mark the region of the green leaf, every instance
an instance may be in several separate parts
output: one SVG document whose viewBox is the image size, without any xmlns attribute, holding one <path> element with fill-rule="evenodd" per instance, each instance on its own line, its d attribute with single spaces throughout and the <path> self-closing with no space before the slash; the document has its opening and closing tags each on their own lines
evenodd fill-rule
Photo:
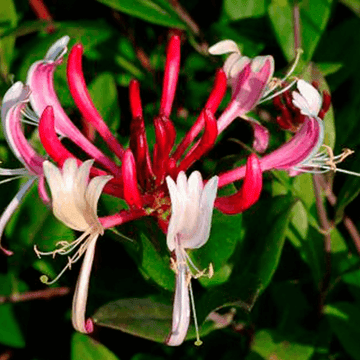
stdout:
<svg viewBox="0 0 360 360">
<path fill-rule="evenodd" d="M 308 311 L 311 310 L 311 306 L 309 305 L 305 295 L 302 290 L 301 284 L 288 281 L 279 282 L 273 283 L 270 287 L 271 294 L 277 309 L 277 321 L 278 325 L 277 330 L 284 334 L 293 332 L 293 330 L 299 327 L 303 320 L 307 315 Z"/>
<path fill-rule="evenodd" d="M 9 36 L 0 40 L 0 72 L 3 78 L 7 78 L 9 74 L 10 68 L 12 61 L 15 42 L 15 36 Z M 0 26 L 0 36 L 10 28 L 14 28 L 17 24 L 18 18 L 13 0 L 0 2 L 0 23 L 9 25 L 7 26 Z"/>
<path fill-rule="evenodd" d="M 320 62 L 322 63 L 317 63 L 316 65 L 319 70 L 323 75 L 323 76 L 327 76 L 335 73 L 341 69 L 342 69 L 344 65 L 342 63 L 330 62 Z"/>
<path fill-rule="evenodd" d="M 109 39 L 113 30 L 108 24 L 101 20 L 91 21 L 66 22 L 56 23 L 57 31 L 44 37 L 37 36 L 34 40 L 27 43 L 20 55 L 23 59 L 17 78 L 24 81 L 26 80 L 26 75 L 29 68 L 33 62 L 43 59 L 47 51 L 52 44 L 64 35 L 67 35 L 71 37 L 69 48 L 76 42 L 81 42 L 84 47 L 84 54 L 87 58 L 98 59 L 103 55 L 95 48 L 101 43 Z M 64 106 L 73 106 L 73 103 L 64 96 L 62 96 L 63 91 L 62 88 L 67 89 L 66 70 L 66 66 L 60 65 L 55 73 L 55 78 L 56 88 L 62 104 Z M 66 92 L 66 97 L 71 98 L 68 92 Z"/>
<path fill-rule="evenodd" d="M 292 209 L 296 201 L 291 196 L 279 196 L 272 199 L 266 200 L 258 203 L 244 214 L 244 223 L 247 227 L 245 236 L 240 247 L 233 273 L 227 283 L 216 287 L 206 292 L 199 302 L 201 306 L 197 306 L 199 323 L 201 323 L 211 311 L 227 306 L 236 306 L 248 311 L 250 311 L 259 295 L 268 286 L 275 271 L 278 266 Z"/>
<path fill-rule="evenodd" d="M 55 218 L 53 214 L 42 202 L 38 196 L 37 188 L 33 187 L 17 213 L 15 213 L 6 230 L 7 234 L 18 241 L 14 241 L 14 252 L 23 250 L 24 246 L 31 247 L 35 244 L 43 250 L 53 250 L 57 241 L 70 241 L 74 240 L 74 234 L 72 230 L 67 227 L 57 219 Z"/>
<path fill-rule="evenodd" d="M 2 304 L 0 307 L 0 343 L 4 345 L 13 347 L 18 348 L 25 348 L 25 341 L 20 328 L 17 320 L 14 313 L 12 304 Z"/>
<path fill-rule="evenodd" d="M 342 302 L 337 303 L 325 306 L 324 312 L 328 320 L 333 331 L 336 335 L 343 346 L 345 350 L 353 359 L 358 360 L 360 359 L 360 345 L 359 341 L 360 331 L 359 325 L 360 319 L 360 315 L 359 304 L 355 305 L 350 303 Z"/>
<path fill-rule="evenodd" d="M 265 15 L 266 11 L 266 7 L 265 0 L 250 1 L 246 0 L 225 0 L 223 4 L 223 10 L 226 15 L 229 19 L 233 21 L 238 20 L 245 18 L 261 17 L 261 16 Z"/>
<path fill-rule="evenodd" d="M 115 62 L 122 68 L 127 71 L 127 73 L 133 77 L 138 78 L 136 79 L 141 80 L 144 78 L 144 74 L 143 73 L 136 65 L 134 65 L 133 61 L 131 61 L 122 56 L 119 55 L 115 57 Z"/>
<path fill-rule="evenodd" d="M 102 326 L 118 330 L 153 341 L 164 343 L 171 331 L 172 315 L 172 305 L 159 302 L 152 298 L 129 298 L 127 299 L 122 299 L 109 303 L 97 310 L 93 318 L 96 324 Z M 203 336 L 216 329 L 216 323 L 209 320 L 204 323 L 200 330 L 200 335 Z M 194 324 L 190 324 L 186 340 L 193 339 L 196 337 Z"/>
<path fill-rule="evenodd" d="M 170 27 L 174 27 L 184 29 L 186 28 L 185 24 L 181 21 L 177 14 L 166 0 L 97 0 L 100 2 L 114 9 L 125 13 L 132 16 L 137 17 L 148 22 L 159 25 Z"/>
<path fill-rule="evenodd" d="M 120 125 L 120 110 L 118 104 L 118 99 L 115 79 L 111 73 L 103 73 L 96 78 L 89 86 L 89 91 L 95 107 L 99 112 L 109 127 L 113 132 L 117 131 Z"/>
<path fill-rule="evenodd" d="M 335 218 L 335 222 L 337 223 L 341 222 L 344 216 L 344 212 L 346 207 L 359 195 L 360 191 L 360 178 L 355 176 L 347 176 L 341 188 L 337 201 L 336 205 Z"/>
<path fill-rule="evenodd" d="M 172 315 L 172 306 L 160 303 L 150 298 L 138 299 L 130 298 L 132 299 L 122 299 L 109 303 L 97 310 L 93 318 L 96 324 L 114 329 L 123 331 L 130 334 L 163 343 L 170 332 Z"/>
<path fill-rule="evenodd" d="M 360 0 L 340 0 L 341 4 L 342 3 L 350 9 L 358 16 L 360 17 Z"/>
<path fill-rule="evenodd" d="M 262 356 L 263 359 L 299 360 L 306 360 L 310 359 L 314 352 L 314 346 L 302 342 L 301 339 L 291 339 L 291 336 L 283 336 L 272 330 L 262 330 L 256 333 L 252 345 L 252 350 Z"/>
<path fill-rule="evenodd" d="M 242 235 L 242 214 L 231 216 L 223 214 L 217 210 L 214 210 L 211 229 L 210 238 L 204 246 L 198 249 L 191 251 L 191 257 L 201 270 L 208 267 L 211 262 L 214 269 L 214 277 L 209 279 L 207 278 L 199 278 L 199 281 L 205 286 L 219 285 L 219 277 L 216 276 L 217 272 L 224 271 L 223 267 L 234 252 L 237 245 L 241 239 Z M 226 280 L 226 276 L 222 278 Z"/>
<path fill-rule="evenodd" d="M 273 27 L 275 32 L 275 35 L 282 50 L 287 60 L 290 61 L 294 58 L 295 54 L 294 35 L 294 30 L 292 14 L 292 8 L 287 0 L 272 0 L 268 8 L 268 14 Z"/>
<path fill-rule="evenodd" d="M 304 51 L 302 58 L 306 61 L 310 61 L 329 19 L 331 10 L 332 0 L 316 1 L 304 1 L 299 2 L 300 22 L 300 29 L 301 47 Z M 294 8 L 288 0 L 273 0 L 268 8 L 268 13 L 278 41 L 287 60 L 290 61 L 294 58 L 295 54 L 294 31 L 294 25 L 293 16 Z"/>
<path fill-rule="evenodd" d="M 301 32 L 302 43 L 302 47 L 304 51 L 303 58 L 310 61 L 319 41 L 325 29 L 330 17 L 332 4 L 332 0 L 316 0 L 318 1 L 303 0 L 300 4 Z"/>
<path fill-rule="evenodd" d="M 79 333 L 75 333 L 72 338 L 71 347 L 71 360 L 118 360 L 118 358 L 108 349 L 103 345 L 97 341 L 90 337 L 84 334 Z"/>
<path fill-rule="evenodd" d="M 279 263 L 287 229 L 291 216 L 292 209 L 298 200 L 290 196 L 278 196 L 278 197 L 260 202 L 250 210 L 244 214 L 244 222 L 247 226 L 241 257 L 238 265 L 242 267 L 245 274 L 256 274 L 261 281 L 263 290 L 268 286 L 275 271 Z"/>
<path fill-rule="evenodd" d="M 250 57 L 254 57 L 260 53 L 264 49 L 265 45 L 264 43 L 260 42 L 260 40 L 255 41 L 252 37 L 244 35 L 242 31 L 230 26 L 226 26 L 222 23 L 218 22 L 211 25 L 211 30 L 215 35 L 217 39 L 231 39 L 236 42 L 242 54 Z M 220 57 L 216 57 L 219 59 L 218 61 L 220 62 Z"/>
<path fill-rule="evenodd" d="M 26 344 L 25 345 L 25 340 L 20 327 L 17 319 L 14 312 L 14 304 L 4 303 L 6 304 L 0 304 L 0 343 L 4 345 L 13 347 L 18 348 L 24 348 Z M 6 275 L 0 274 L 0 294 L 3 296 L 9 296 L 13 293 L 12 284 L 12 279 L 9 273 Z M 23 287 L 20 282 L 20 287 Z M 23 289 L 19 289 L 20 291 Z"/>
<path fill-rule="evenodd" d="M 142 254 L 140 262 L 141 269 L 153 280 L 160 286 L 167 290 L 173 291 L 175 287 L 175 273 L 171 270 L 170 265 L 170 255 L 164 258 L 145 234 L 141 232 L 140 237 L 142 248 Z"/>
</svg>

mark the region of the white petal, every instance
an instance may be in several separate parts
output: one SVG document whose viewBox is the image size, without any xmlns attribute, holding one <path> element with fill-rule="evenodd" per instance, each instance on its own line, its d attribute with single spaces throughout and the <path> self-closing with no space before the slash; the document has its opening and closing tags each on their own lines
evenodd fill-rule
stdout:
<svg viewBox="0 0 360 360">
<path fill-rule="evenodd" d="M 235 65 L 241 59 L 241 55 L 240 55 L 236 53 L 231 53 L 227 58 L 223 66 L 223 69 L 225 73 L 228 78 L 231 76 L 231 71 L 232 69 Z"/>
<path fill-rule="evenodd" d="M 110 176 L 98 176 L 92 179 L 89 184 L 86 191 L 86 201 L 91 211 L 90 217 L 88 221 L 95 224 L 93 226 L 97 225 L 102 228 L 97 216 L 97 211 L 98 201 L 103 190 L 108 181 L 114 177 L 109 175 Z"/>
<path fill-rule="evenodd" d="M 218 180 L 219 180 L 218 176 L 213 176 L 207 183 L 204 188 L 201 198 L 201 207 L 203 208 L 205 207 L 212 208 L 216 197 L 218 184 Z"/>
<path fill-rule="evenodd" d="M 66 225 L 74 230 L 83 231 L 88 229 L 89 225 L 86 221 L 85 215 L 76 203 L 76 200 L 74 194 L 78 190 L 74 189 L 77 169 L 76 160 L 74 159 L 67 159 L 64 164 L 63 169 L 61 174 L 59 169 L 54 165 L 48 161 L 45 161 L 43 167 L 45 176 L 49 185 L 52 197 L 53 214 Z"/>
<path fill-rule="evenodd" d="M 198 248 L 202 246 L 206 243 L 209 238 L 211 228 L 211 224 L 213 209 L 217 191 L 218 183 L 218 176 L 212 177 L 205 186 L 200 200 L 200 212 L 196 231 L 191 238 L 181 244 L 185 248 L 192 248 L 190 249 Z"/>
<path fill-rule="evenodd" d="M 58 197 L 58 194 L 63 187 L 63 180 L 62 175 L 59 169 L 53 164 L 49 161 L 45 160 L 43 163 L 43 168 L 45 177 L 49 185 L 51 193 L 53 197 Z"/>
<path fill-rule="evenodd" d="M 181 203 L 179 203 L 178 196 L 177 188 L 175 183 L 173 179 L 169 176 L 167 176 L 166 179 L 171 201 L 171 217 L 169 223 L 167 234 L 167 245 L 170 251 L 173 251 L 175 248 L 175 237 L 177 229 L 178 222 L 176 221 L 177 217 L 177 213 L 181 212 L 183 210 L 179 208 L 181 207 Z"/>
<path fill-rule="evenodd" d="M 86 199 L 89 204 L 91 208 L 96 209 L 98 204 L 98 201 L 105 185 L 114 177 L 110 175 L 106 175 L 108 176 L 98 176 L 93 178 L 90 182 L 87 189 L 86 194 Z"/>
<path fill-rule="evenodd" d="M 200 195 L 203 189 L 203 182 L 202 177 L 199 171 L 193 171 L 188 180 L 188 196 L 193 203 L 198 202 L 200 198 Z"/>
<path fill-rule="evenodd" d="M 67 46 L 69 42 L 70 38 L 70 37 L 66 35 L 61 38 L 54 43 L 49 49 L 45 56 L 45 61 L 55 61 L 63 57 L 63 56 L 67 51 Z"/>
<path fill-rule="evenodd" d="M 306 100 L 309 105 L 310 109 L 312 113 L 313 114 L 317 116 L 321 108 L 322 104 L 322 98 L 318 91 L 312 85 L 301 79 L 297 82 L 297 86 L 301 94 Z"/>
<path fill-rule="evenodd" d="M 191 237 L 196 229 L 199 220 L 198 219 L 200 211 L 200 198 L 203 188 L 203 183 L 201 175 L 198 171 L 194 171 L 190 176 L 188 180 L 188 188 L 186 196 L 186 203 L 184 212 L 183 223 L 181 234 L 183 238 L 187 238 Z"/>
<path fill-rule="evenodd" d="M 12 107 L 20 102 L 24 102 L 29 100 L 30 92 L 30 91 L 29 87 L 24 85 L 21 81 L 19 81 L 15 83 L 8 89 L 3 98 L 1 109 L 1 114 L 2 122 L 4 122 L 7 114 L 11 107 Z"/>
<path fill-rule="evenodd" d="M 294 91 L 292 93 L 293 98 L 292 103 L 299 109 L 300 109 L 301 114 L 308 116 L 312 116 L 307 102 L 304 97 L 299 94 L 298 92 Z"/>
<path fill-rule="evenodd" d="M 87 160 L 81 165 L 77 171 L 76 176 L 75 182 L 72 186 L 75 191 L 73 191 L 74 196 L 76 200 L 75 201 L 77 205 L 78 203 L 79 208 L 83 208 L 86 209 L 86 190 L 89 182 L 89 178 L 90 170 L 94 162 L 94 160 Z"/>
<path fill-rule="evenodd" d="M 96 241 L 99 235 L 95 235 L 93 239 L 91 240 L 87 248 L 81 268 L 77 282 L 72 305 L 72 323 L 74 328 L 78 331 L 83 333 L 87 333 L 89 332 L 86 326 L 86 308 L 90 278 L 91 270 L 95 252 Z"/>
<path fill-rule="evenodd" d="M 68 158 L 64 163 L 62 169 L 62 173 L 64 186 L 70 193 L 72 189 L 73 189 L 76 182 L 76 178 L 78 170 L 76 158 Z"/>
<path fill-rule="evenodd" d="M 91 167 L 93 166 L 94 160 L 88 160 L 82 163 L 78 170 L 78 172 L 76 182 L 76 187 L 86 187 L 89 181 L 89 176 Z"/>
<path fill-rule="evenodd" d="M 170 346 L 177 346 L 181 344 L 184 340 L 186 336 L 188 330 L 190 319 L 190 304 L 187 274 L 188 270 L 184 257 L 181 255 L 181 251 L 177 246 L 176 255 L 176 261 L 178 265 L 178 270 L 176 276 L 176 287 L 175 291 L 173 308 L 172 327 L 171 333 L 165 343 Z"/>
<path fill-rule="evenodd" d="M 272 66 L 271 67 L 271 73 L 275 72 L 274 71 L 275 64 L 274 59 L 272 56 L 268 55 L 264 56 L 259 56 L 255 57 L 251 63 L 251 70 L 254 72 L 259 72 L 268 60 L 269 61 L 270 61 Z"/>
<path fill-rule="evenodd" d="M 179 193 L 183 196 L 186 197 L 188 191 L 187 178 L 183 170 L 178 174 L 177 178 L 177 182 L 176 182 L 178 193 Z"/>
<path fill-rule="evenodd" d="M 182 171 L 178 174 L 177 179 L 177 198 L 178 208 L 175 209 L 177 228 L 182 228 L 186 225 L 184 223 L 186 220 L 185 215 L 186 217 L 186 211 L 188 200 L 188 189 L 187 178 L 184 172 Z"/>
<path fill-rule="evenodd" d="M 246 56 L 242 56 L 242 57 L 238 59 L 238 60 L 232 67 L 229 72 L 229 76 L 232 78 L 237 77 L 237 76 L 245 67 L 251 60 Z"/>
<path fill-rule="evenodd" d="M 240 54 L 240 51 L 237 45 L 234 41 L 230 40 L 223 40 L 215 44 L 208 49 L 208 52 L 213 55 L 219 55 L 234 52 Z"/>
</svg>

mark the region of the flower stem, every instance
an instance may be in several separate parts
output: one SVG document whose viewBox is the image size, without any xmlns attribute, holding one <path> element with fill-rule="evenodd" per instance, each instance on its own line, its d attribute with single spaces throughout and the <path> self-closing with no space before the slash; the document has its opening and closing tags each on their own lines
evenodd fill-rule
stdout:
<svg viewBox="0 0 360 360">
<path fill-rule="evenodd" d="M 65 296 L 70 293 L 70 288 L 66 287 L 59 287 L 55 288 L 50 288 L 42 290 L 32 291 L 21 293 L 15 293 L 9 296 L 0 296 L 0 304 L 7 303 L 15 303 L 27 301 L 32 300 L 37 300 L 41 299 L 44 300 L 48 300 L 56 297 Z"/>
</svg>

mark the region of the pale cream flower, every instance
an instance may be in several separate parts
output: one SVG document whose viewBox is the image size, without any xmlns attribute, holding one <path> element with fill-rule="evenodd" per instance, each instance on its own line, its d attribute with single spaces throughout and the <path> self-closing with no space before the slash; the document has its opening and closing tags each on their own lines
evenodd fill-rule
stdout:
<svg viewBox="0 0 360 360">
<path fill-rule="evenodd" d="M 93 326 L 91 320 L 85 321 L 85 315 L 90 274 L 94 256 L 96 241 L 99 235 L 104 234 L 104 229 L 99 220 L 97 214 L 97 207 L 99 198 L 105 185 L 113 176 L 99 176 L 95 177 L 89 181 L 90 169 L 94 161 L 92 160 L 85 161 L 82 165 L 78 167 L 76 159 L 67 159 L 64 164 L 61 170 L 57 167 L 48 161 L 44 162 L 43 167 L 45 176 L 50 188 L 52 199 L 52 206 L 54 215 L 67 226 L 76 231 L 83 231 L 83 233 L 78 239 L 71 243 L 64 241 L 58 243 L 59 248 L 51 252 L 41 252 L 35 246 L 35 250 L 38 256 L 45 255 L 57 255 L 55 254 L 67 255 L 77 247 L 79 247 L 73 256 L 69 258 L 68 263 L 57 277 L 50 283 L 45 275 L 41 280 L 49 284 L 55 282 L 63 273 L 67 269 L 81 257 L 85 253 L 83 263 L 79 275 L 73 300 L 72 311 L 72 322 L 75 329 L 83 333 L 87 333 L 91 332 Z"/>
<path fill-rule="evenodd" d="M 190 320 L 190 294 L 193 307 L 195 326 L 197 330 L 197 324 L 190 281 L 191 277 L 198 277 L 204 274 L 204 271 L 199 271 L 186 253 L 186 249 L 194 249 L 203 246 L 208 240 L 210 233 L 212 214 L 217 191 L 218 181 L 218 176 L 213 176 L 204 187 L 200 172 L 194 171 L 187 180 L 184 172 L 179 173 L 176 184 L 169 176 L 166 179 L 171 199 L 172 211 L 167 234 L 167 245 L 170 251 L 175 251 L 174 269 L 176 273 L 176 285 L 173 309 L 172 331 L 167 340 L 167 345 L 174 346 L 180 345 L 184 340 L 186 336 Z M 196 271 L 195 275 L 192 274 L 189 265 Z M 197 345 L 201 344 L 197 331 Z M 209 274 L 211 277 L 212 269 L 210 265 Z"/>
</svg>

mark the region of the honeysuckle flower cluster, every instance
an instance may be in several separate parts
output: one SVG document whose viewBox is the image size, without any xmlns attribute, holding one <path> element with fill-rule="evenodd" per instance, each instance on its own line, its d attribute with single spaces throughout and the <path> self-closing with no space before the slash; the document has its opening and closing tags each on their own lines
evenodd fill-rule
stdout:
<svg viewBox="0 0 360 360">
<path fill-rule="evenodd" d="M 184 172 L 213 147 L 218 135 L 218 123 L 215 114 L 226 91 L 227 81 L 224 71 L 220 70 L 216 73 L 214 86 L 206 103 L 197 120 L 179 145 L 175 146 L 176 130 L 170 116 L 180 68 L 180 36 L 171 37 L 168 45 L 162 93 L 159 112 L 154 121 L 156 141 L 151 154 L 147 141 L 139 85 L 135 79 L 130 83 L 129 94 L 132 119 L 130 126 L 130 146 L 126 150 L 111 132 L 94 106 L 87 89 L 82 71 L 82 44 L 77 44 L 71 50 L 67 64 L 67 76 L 71 94 L 83 118 L 94 127 L 121 165 L 106 155 L 84 136 L 72 122 L 62 108 L 54 89 L 54 72 L 63 61 L 70 37 L 65 36 L 52 45 L 44 59 L 36 62 L 29 68 L 26 84 L 17 81 L 5 94 L 2 106 L 2 117 L 3 129 L 10 147 L 24 167 L 20 169 L 2 169 L 1 175 L 25 176 L 29 179 L 2 215 L 0 222 L 2 232 L 9 219 L 32 184 L 37 183 L 40 195 L 44 202 L 51 203 L 54 215 L 67 226 L 84 234 L 72 243 L 60 241 L 53 252 L 45 252 L 35 247 L 38 256 L 50 255 L 68 255 L 68 263 L 56 279 L 49 281 L 45 276 L 41 279 L 47 283 L 52 283 L 84 254 L 84 258 L 74 296 L 72 316 L 74 328 L 82 332 L 90 332 L 93 324 L 85 318 L 87 293 L 96 240 L 107 229 L 144 216 L 154 216 L 168 237 L 169 250 L 174 252 L 176 276 L 177 290 L 175 298 L 174 319 L 180 314 L 181 319 L 186 318 L 188 304 L 183 284 L 179 285 L 180 277 L 189 275 L 188 259 L 184 249 L 200 246 L 209 238 L 212 211 L 214 204 L 219 210 L 229 214 L 243 211 L 258 200 L 262 186 L 262 173 L 256 155 L 250 155 L 247 164 L 248 169 L 242 189 L 234 195 L 215 199 L 217 188 L 217 177 L 212 178 L 204 187 L 200 173 L 194 172 L 186 186 L 189 192 L 186 201 L 180 198 L 188 193 L 180 186 L 186 184 Z M 127 201 L 128 209 L 102 217 L 97 216 L 97 202 L 102 192 Z M 25 136 L 22 121 L 36 126 L 46 156 L 39 155 Z M 63 144 L 62 138 L 67 138 L 86 154 L 90 160 L 83 162 Z M 179 336 L 175 327 L 171 333 L 169 344 L 181 344 L 186 334 L 188 325 L 183 324 Z M 179 224 L 175 216 L 169 217 L 170 210 L 176 214 L 184 210 L 187 214 Z M 177 179 L 179 194 L 171 188 L 173 179 Z M 189 216 L 197 216 L 198 220 L 189 226 Z M 189 197 L 197 197 L 198 204 L 190 202 Z M 194 237 L 200 236 L 202 240 L 196 246 Z M 45 178 L 49 185 L 51 196 L 47 193 Z M 178 305 L 179 296 L 186 299 Z M 221 125 L 221 131 L 228 125 Z M 187 238 L 187 245 L 182 242 Z"/>
<path fill-rule="evenodd" d="M 26 83 L 16 82 L 4 96 L 1 112 L 3 130 L 10 148 L 24 167 L 17 169 L 0 169 L 0 175 L 17 177 L 24 176 L 27 180 L 0 217 L 0 237 L 9 220 L 32 185 L 37 183 L 40 198 L 46 203 L 50 203 L 55 216 L 67 226 L 84 233 L 72 243 L 61 241 L 53 252 L 45 252 L 35 247 L 37 255 L 68 255 L 74 251 L 60 275 L 85 254 L 73 299 L 72 316 L 73 326 L 80 332 L 92 332 L 93 325 L 90 319 L 86 320 L 86 306 L 90 275 L 97 239 L 105 230 L 145 216 L 153 216 L 167 236 L 167 243 L 172 259 L 176 282 L 172 328 L 166 344 L 179 345 L 185 340 L 190 318 L 191 279 L 206 273 L 197 269 L 185 250 L 199 248 L 209 240 L 213 207 L 227 214 L 235 214 L 246 210 L 258 200 L 262 189 L 262 172 L 273 169 L 282 169 L 294 174 L 300 171 L 317 170 L 333 170 L 335 163 L 345 157 L 334 157 L 331 152 L 318 154 L 323 141 L 324 126 L 318 115 L 322 100 L 316 89 L 302 80 L 297 81 L 298 91 L 293 92 L 293 104 L 304 116 L 303 123 L 290 141 L 259 159 L 255 153 L 249 156 L 245 165 L 215 176 L 204 182 L 200 173 L 195 171 L 187 178 L 185 173 L 214 146 L 219 135 L 236 118 L 241 117 L 250 122 L 254 131 L 254 150 L 261 153 L 266 152 L 270 133 L 263 125 L 245 115 L 259 103 L 287 90 L 287 87 L 272 95 L 280 81 L 273 78 L 274 60 L 270 55 L 251 59 L 243 57 L 233 42 L 224 42 L 212 49 L 213 54 L 232 53 L 222 69 L 217 71 L 213 87 L 208 99 L 198 117 L 183 139 L 177 139 L 176 128 L 170 117 L 180 69 L 180 37 L 175 35 L 170 38 L 167 49 L 163 86 L 158 115 L 153 120 L 156 141 L 152 150 L 148 146 L 139 82 L 133 79 L 129 86 L 131 116 L 129 148 L 124 148 L 110 130 L 96 109 L 88 92 L 82 70 L 82 44 L 72 46 L 67 63 L 67 76 L 70 92 L 83 118 L 97 131 L 116 159 L 107 156 L 74 125 L 63 109 L 54 90 L 54 71 L 62 63 L 70 39 L 66 36 L 60 39 L 49 49 L 44 59 L 36 62 L 29 68 Z M 129 208 L 103 217 L 97 216 L 97 203 L 102 193 L 125 200 Z M 36 126 L 45 155 L 37 153 L 25 136 L 22 121 Z M 231 196 L 217 197 L 217 189 L 240 179 L 244 179 L 241 189 Z M 89 158 L 84 162 L 63 144 L 63 137 L 75 144 Z M 216 113 L 226 91 L 228 83 L 232 89 L 232 96 L 224 111 L 218 117 Z M 49 185 L 51 196 L 47 192 L 45 179 Z M 44 282 L 51 283 L 46 277 L 41 277 Z M 211 275 L 211 266 L 206 275 Z M 10 251 L 3 249 L 10 256 Z"/>
</svg>

